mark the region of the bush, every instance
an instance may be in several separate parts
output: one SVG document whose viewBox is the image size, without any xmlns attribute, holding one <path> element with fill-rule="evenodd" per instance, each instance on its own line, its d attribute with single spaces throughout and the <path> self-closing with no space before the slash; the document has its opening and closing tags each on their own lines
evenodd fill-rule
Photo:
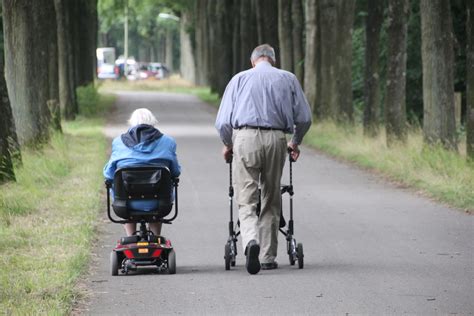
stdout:
<svg viewBox="0 0 474 316">
<path fill-rule="evenodd" d="M 103 110 L 99 108 L 100 95 L 97 89 L 93 83 L 85 86 L 78 87 L 76 90 L 78 106 L 79 106 L 79 113 L 87 117 L 91 117 L 96 115 Z"/>
</svg>

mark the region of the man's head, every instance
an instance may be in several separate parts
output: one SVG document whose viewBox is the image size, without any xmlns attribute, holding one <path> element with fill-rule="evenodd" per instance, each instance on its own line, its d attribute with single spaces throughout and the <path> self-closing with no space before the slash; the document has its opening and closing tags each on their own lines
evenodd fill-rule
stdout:
<svg viewBox="0 0 474 316">
<path fill-rule="evenodd" d="M 258 46 L 257 46 L 253 51 L 250 59 L 253 67 L 258 62 L 262 60 L 265 60 L 269 62 L 273 65 L 276 63 L 276 58 L 274 48 L 267 44 L 263 44 Z"/>
<path fill-rule="evenodd" d="M 145 108 L 139 108 L 134 111 L 131 116 L 128 122 L 131 127 L 139 125 L 144 124 L 150 125 L 155 127 L 158 123 L 157 119 L 156 118 L 152 113 L 152 112 Z"/>
</svg>

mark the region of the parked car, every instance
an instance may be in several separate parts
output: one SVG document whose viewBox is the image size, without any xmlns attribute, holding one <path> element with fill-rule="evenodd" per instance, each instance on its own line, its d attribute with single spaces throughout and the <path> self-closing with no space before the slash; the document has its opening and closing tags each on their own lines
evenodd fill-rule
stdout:
<svg viewBox="0 0 474 316">
<path fill-rule="evenodd" d="M 169 75 L 169 71 L 167 67 L 164 65 L 160 63 L 141 63 L 139 66 L 139 71 L 138 69 L 140 79 L 156 79 L 160 80 L 165 78 Z"/>
<path fill-rule="evenodd" d="M 98 79 L 117 79 L 118 77 L 118 71 L 117 67 L 113 64 L 103 64 L 97 67 L 97 75 Z"/>
</svg>

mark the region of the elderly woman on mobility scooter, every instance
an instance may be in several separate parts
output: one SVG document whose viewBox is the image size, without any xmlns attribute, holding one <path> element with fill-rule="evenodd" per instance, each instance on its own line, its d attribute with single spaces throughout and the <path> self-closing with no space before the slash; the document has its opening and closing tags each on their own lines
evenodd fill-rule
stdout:
<svg viewBox="0 0 474 316">
<path fill-rule="evenodd" d="M 120 136 L 115 138 L 112 143 L 112 151 L 110 159 L 104 168 L 103 173 L 106 179 L 112 181 L 116 170 L 125 167 L 140 165 L 159 164 L 166 165 L 169 169 L 173 178 L 179 177 L 181 170 L 176 153 L 176 143 L 172 137 L 163 134 L 156 128 L 157 120 L 155 116 L 146 108 L 141 108 L 134 111 L 129 120 L 130 129 L 125 133 Z M 134 201 L 130 201 L 130 207 L 135 210 L 146 211 L 154 208 L 156 201 L 150 200 L 138 200 Z M 156 235 L 160 235 L 162 225 L 160 221 L 156 223 L 149 223 L 149 229 Z M 124 225 L 127 236 L 133 235 L 136 231 L 136 223 L 126 223 Z"/>
<path fill-rule="evenodd" d="M 120 239 L 111 253 L 110 260 L 111 275 L 118 275 L 119 270 L 126 274 L 131 270 L 137 270 L 137 266 L 156 266 L 160 271 L 165 270 L 170 274 L 176 273 L 176 262 L 175 253 L 170 241 L 160 235 L 162 223 L 171 223 L 176 217 L 178 213 L 178 204 L 177 190 L 180 172 L 180 167 L 176 154 L 176 143 L 171 137 L 164 135 L 156 128 L 157 121 L 154 115 L 147 109 L 142 108 L 134 111 L 129 120 L 130 128 L 127 132 L 114 139 L 112 145 L 112 152 L 109 162 L 105 165 L 103 173 L 106 179 L 107 195 L 107 215 L 112 222 L 124 224 L 127 236 Z M 122 219 L 116 220 L 111 215 L 111 195 L 114 200 L 112 204 L 115 215 Z M 174 203 L 175 211 L 174 216 L 170 218 L 165 218 L 171 211 Z M 136 231 L 136 223 L 140 223 L 140 230 Z"/>
</svg>

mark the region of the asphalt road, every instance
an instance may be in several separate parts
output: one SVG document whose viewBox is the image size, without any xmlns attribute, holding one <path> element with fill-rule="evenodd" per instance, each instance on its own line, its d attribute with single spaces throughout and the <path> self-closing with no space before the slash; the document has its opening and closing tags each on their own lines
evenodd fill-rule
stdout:
<svg viewBox="0 0 474 316">
<path fill-rule="evenodd" d="M 163 235 L 172 240 L 177 254 L 177 275 L 169 275 L 142 271 L 125 276 L 112 277 L 109 272 L 109 254 L 116 240 L 123 235 L 122 227 L 103 218 L 93 260 L 85 286 L 87 290 L 87 302 L 77 310 L 80 314 L 101 315 L 107 314 L 124 315 L 140 314 L 227 315 L 406 314 L 470 314 L 474 313 L 473 261 L 474 217 L 435 203 L 408 190 L 397 187 L 370 173 L 333 160 L 310 149 L 304 147 L 300 159 L 294 166 L 295 238 L 304 244 L 305 266 L 302 270 L 289 265 L 283 237 L 280 233 L 279 269 L 249 275 L 244 268 L 244 256 L 239 251 L 237 267 L 225 272 L 223 254 L 227 237 L 228 209 L 228 167 L 220 156 L 221 144 L 213 127 L 216 111 L 193 96 L 167 93 L 137 92 L 120 92 L 118 96 L 117 109 L 110 114 L 108 127 L 103 131 L 111 138 L 126 130 L 125 122 L 135 108 L 147 107 L 157 115 L 162 131 L 174 137 L 178 144 L 178 155 L 182 168 L 179 199 L 180 215 L 174 223 L 163 228 Z"/>
</svg>

